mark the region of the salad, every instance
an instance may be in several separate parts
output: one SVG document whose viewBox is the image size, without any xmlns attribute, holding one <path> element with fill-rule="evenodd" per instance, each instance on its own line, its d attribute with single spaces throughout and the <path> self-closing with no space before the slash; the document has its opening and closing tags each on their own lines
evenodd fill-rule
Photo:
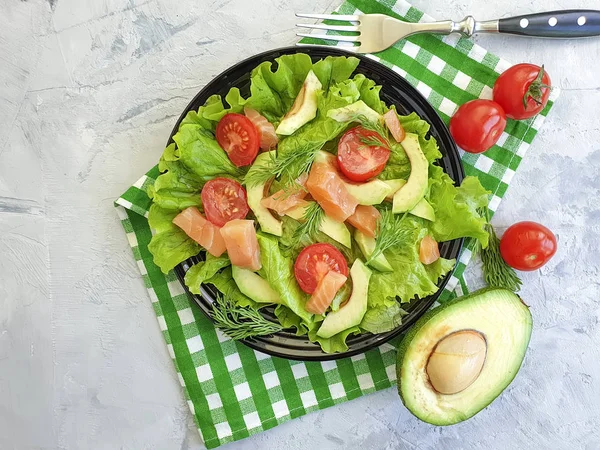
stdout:
<svg viewBox="0 0 600 450">
<path fill-rule="evenodd" d="M 380 99 L 380 86 L 362 74 L 353 74 L 360 60 L 353 57 L 328 57 L 313 63 L 307 54 L 298 53 L 260 64 L 252 72 L 248 97 L 233 87 L 224 99 L 214 94 L 198 111 L 189 111 L 159 162 L 160 175 L 147 192 L 153 202 L 148 216 L 153 235 L 149 248 L 156 263 L 165 274 L 191 256 L 203 254 L 205 260 L 189 268 L 184 281 L 192 293 L 200 293 L 200 284 L 212 285 L 223 294 L 215 305 L 215 324 L 236 339 L 293 328 L 329 353 L 347 351 L 347 336 L 360 333 L 381 333 L 397 328 L 404 313 L 401 304 L 436 293 L 438 280 L 454 268 L 455 261 L 440 257 L 438 243 L 468 236 L 487 246 L 486 219 L 477 212 L 488 204 L 488 194 L 476 177 L 466 177 L 458 187 L 436 162 L 442 157 L 434 138 L 428 137 L 429 124 L 413 113 L 405 117 Z M 257 311 L 272 304 L 279 324 L 266 321 Z"/>
</svg>

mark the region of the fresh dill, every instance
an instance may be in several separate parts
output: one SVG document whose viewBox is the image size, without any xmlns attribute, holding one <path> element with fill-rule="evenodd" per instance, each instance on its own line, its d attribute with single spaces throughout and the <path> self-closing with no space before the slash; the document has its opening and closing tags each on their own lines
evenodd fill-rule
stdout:
<svg viewBox="0 0 600 450">
<path fill-rule="evenodd" d="M 408 240 L 411 234 L 411 229 L 402 226 L 402 222 L 408 213 L 405 213 L 399 217 L 393 213 L 391 209 L 386 209 L 381 212 L 381 216 L 378 222 L 376 233 L 376 243 L 375 248 L 366 263 L 367 265 L 379 256 L 389 249 L 402 243 Z"/>
<path fill-rule="evenodd" d="M 271 335 L 284 329 L 279 323 L 275 323 L 268 320 L 257 310 L 250 308 L 237 306 L 229 296 L 222 295 L 213 303 L 212 316 L 216 326 L 232 339 L 239 340 L 257 336 Z"/>
<path fill-rule="evenodd" d="M 245 178 L 245 182 L 247 186 L 253 186 L 264 183 L 275 177 L 281 181 L 285 190 L 295 187 L 297 179 L 304 173 L 309 172 L 317 153 L 321 149 L 322 144 L 308 143 L 290 152 L 276 157 L 272 156 L 268 163 L 258 167 L 253 167 L 248 173 Z"/>
<path fill-rule="evenodd" d="M 360 139 L 364 144 L 370 146 L 383 146 L 390 147 L 390 140 L 388 130 L 386 126 L 379 121 L 373 121 L 369 120 L 366 116 L 362 115 L 355 116 L 355 120 L 360 122 L 362 127 L 367 130 L 375 132 L 382 138 L 371 137 Z"/>
<path fill-rule="evenodd" d="M 489 234 L 489 240 L 488 247 L 480 250 L 483 267 L 484 278 L 487 284 L 491 287 L 499 287 L 508 289 L 514 292 L 519 292 L 522 282 L 515 270 L 506 264 L 500 252 L 500 241 L 496 234 L 494 229 L 490 222 L 489 210 L 486 206 L 482 212 L 486 219 L 486 223 L 485 227 Z"/>
<path fill-rule="evenodd" d="M 293 237 L 293 241 L 298 243 L 306 237 L 310 238 L 316 235 L 325 216 L 325 212 L 317 202 L 312 202 L 306 209 L 303 217 L 302 217 L 300 226 L 295 231 Z"/>
</svg>

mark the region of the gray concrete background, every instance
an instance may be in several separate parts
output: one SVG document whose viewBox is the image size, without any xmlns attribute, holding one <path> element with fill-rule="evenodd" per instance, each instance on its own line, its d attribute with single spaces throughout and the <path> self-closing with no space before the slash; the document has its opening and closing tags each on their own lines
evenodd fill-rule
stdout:
<svg viewBox="0 0 600 450">
<path fill-rule="evenodd" d="M 263 50 L 295 43 L 293 11 L 329 11 L 338 1 L 276 0 L 1 0 L 0 9 L 0 449 L 196 449 L 201 443 L 187 408 L 144 287 L 111 202 L 158 160 L 172 125 L 187 102 L 210 79 L 236 61 Z M 562 88 L 562 95 L 519 170 L 495 220 L 500 229 L 518 220 L 538 220 L 554 230 L 559 239 L 559 251 L 550 264 L 537 272 L 524 274 L 523 297 L 532 308 L 536 326 L 525 363 L 514 383 L 490 407 L 468 422 L 449 428 L 435 428 L 419 422 L 407 412 L 392 389 L 298 419 L 226 448 L 254 449 L 357 448 L 370 449 L 489 448 L 600 449 L 600 327 L 599 322 L 600 246 L 600 39 L 566 42 L 483 36 L 475 40 L 509 61 L 545 63 L 554 83 Z M 596 0 L 534 0 L 528 1 L 414 0 L 414 4 L 434 17 L 459 19 L 468 12 L 482 19 L 568 7 L 599 7 Z M 470 268 L 468 282 L 479 284 L 478 266 Z"/>
</svg>

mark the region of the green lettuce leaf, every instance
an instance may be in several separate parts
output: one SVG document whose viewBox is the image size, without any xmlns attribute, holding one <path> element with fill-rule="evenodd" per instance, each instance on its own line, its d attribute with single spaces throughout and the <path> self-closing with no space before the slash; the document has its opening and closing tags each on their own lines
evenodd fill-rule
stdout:
<svg viewBox="0 0 600 450">
<path fill-rule="evenodd" d="M 193 294 L 200 294 L 200 285 L 213 277 L 222 269 L 231 265 L 231 262 L 226 254 L 219 257 L 215 257 L 208 253 L 206 255 L 206 260 L 198 263 L 193 266 L 186 272 L 184 280 L 186 285 Z"/>
<path fill-rule="evenodd" d="M 408 302 L 416 297 L 422 298 L 438 291 L 436 280 L 432 280 L 425 266 L 419 261 L 419 248 L 420 240 L 426 232 L 424 221 L 415 217 L 407 216 L 399 225 L 407 230 L 407 238 L 403 243 L 393 247 L 384 254 L 394 271 L 384 273 L 373 271 L 370 282 L 368 304 L 370 308 L 385 306 L 392 306 L 396 301 L 396 297 L 400 298 L 401 302 Z"/>
<path fill-rule="evenodd" d="M 281 303 L 289 308 L 295 314 L 301 318 L 303 322 L 309 324 L 313 322 L 313 315 L 309 313 L 305 310 L 305 304 L 307 300 L 307 296 L 300 288 L 295 279 L 293 268 L 293 260 L 283 255 L 280 250 L 277 238 L 261 233 L 257 233 L 257 236 L 261 254 L 261 261 L 262 265 L 261 274 L 269 283 L 272 288 L 280 295 Z"/>
<path fill-rule="evenodd" d="M 153 256 L 155 264 L 160 267 L 163 273 L 167 273 L 182 261 L 199 253 L 201 248 L 195 241 L 190 238 L 180 229 L 172 223 L 173 218 L 179 213 L 175 210 L 169 210 L 162 208 L 154 203 L 150 208 L 148 219 L 150 228 L 153 230 L 154 234 L 148 247 Z"/>
<path fill-rule="evenodd" d="M 180 160 L 184 165 L 204 182 L 219 176 L 224 176 L 240 180 L 244 172 L 231 163 L 226 153 L 219 145 L 215 139 L 204 134 L 200 133 L 195 140 L 188 143 L 184 146 L 178 148 L 180 156 Z"/>
<path fill-rule="evenodd" d="M 354 57 L 335 57 L 329 56 L 313 64 L 313 70 L 323 87 L 324 91 L 328 91 L 330 86 L 349 79 L 359 63 L 358 59 Z"/>
<path fill-rule="evenodd" d="M 355 326 L 345 330 L 329 338 L 322 338 L 316 334 L 320 325 L 319 323 L 308 332 L 309 341 L 319 343 L 322 349 L 326 353 L 336 353 L 348 351 L 348 347 L 345 340 L 351 335 L 360 333 L 360 327 Z"/>
<path fill-rule="evenodd" d="M 489 191 L 484 188 L 476 177 L 466 177 L 461 186 L 456 187 L 450 177 L 439 167 L 431 165 L 430 170 L 430 202 L 435 211 L 436 221 L 428 223 L 430 232 L 436 241 L 441 242 L 463 237 L 471 237 L 479 240 L 483 248 L 487 248 L 489 235 L 485 228 L 486 219 L 478 214 L 477 208 L 486 206 L 488 202 Z"/>
<path fill-rule="evenodd" d="M 205 281 L 206 284 L 211 284 L 222 293 L 227 296 L 237 305 L 243 307 L 249 307 L 257 309 L 261 306 L 243 294 L 239 289 L 232 276 L 232 271 L 231 267 L 227 267 L 221 271 L 217 273 Z"/>
<path fill-rule="evenodd" d="M 396 302 L 388 306 L 381 306 L 369 309 L 366 313 L 360 325 L 361 329 L 375 334 L 384 333 L 393 330 L 402 324 L 402 317 L 408 314 L 407 312 L 403 310 L 399 304 Z"/>
</svg>

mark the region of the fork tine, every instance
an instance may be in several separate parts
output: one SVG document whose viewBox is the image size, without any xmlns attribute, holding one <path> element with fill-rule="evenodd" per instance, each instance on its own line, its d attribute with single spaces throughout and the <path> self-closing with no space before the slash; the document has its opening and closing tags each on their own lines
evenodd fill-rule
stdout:
<svg viewBox="0 0 600 450">
<path fill-rule="evenodd" d="M 295 13 L 296 17 L 306 18 L 313 19 L 330 20 L 345 21 L 357 22 L 360 20 L 358 15 L 344 15 L 322 14 L 315 14 Z"/>
<path fill-rule="evenodd" d="M 305 37 L 318 39 L 329 40 L 341 41 L 348 42 L 359 42 L 361 36 L 348 36 L 334 35 L 322 34 L 300 33 L 295 34 L 300 37 Z"/>
<path fill-rule="evenodd" d="M 337 31 L 355 32 L 359 31 L 359 26 L 351 26 L 329 25 L 320 23 L 318 24 L 307 24 L 299 23 L 295 26 L 306 28 Z"/>
<path fill-rule="evenodd" d="M 342 50 L 353 53 L 357 53 L 357 49 L 360 48 L 355 46 L 341 45 L 330 45 L 310 44 L 297 42 L 295 46 L 302 47 L 324 48 L 332 48 Z"/>
</svg>

